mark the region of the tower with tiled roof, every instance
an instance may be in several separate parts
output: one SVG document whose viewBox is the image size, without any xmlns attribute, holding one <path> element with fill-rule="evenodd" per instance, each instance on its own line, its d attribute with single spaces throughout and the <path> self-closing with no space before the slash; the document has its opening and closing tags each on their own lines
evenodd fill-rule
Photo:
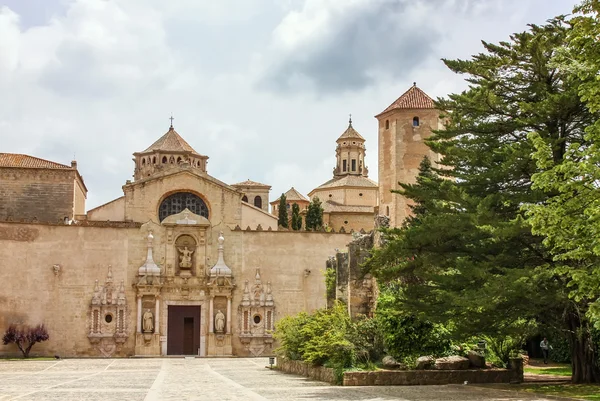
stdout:
<svg viewBox="0 0 600 401">
<path fill-rule="evenodd" d="M 348 175 L 360 175 L 366 177 L 368 176 L 368 170 L 364 162 L 366 150 L 364 145 L 365 139 L 356 131 L 352 125 L 352 120 L 350 116 L 348 127 L 337 140 L 336 155 L 336 166 L 334 169 L 334 177 L 340 177 Z"/>
<path fill-rule="evenodd" d="M 230 185 L 233 187 L 240 190 L 243 194 L 242 201 L 252 205 L 268 213 L 269 197 L 269 193 L 271 189 L 271 186 L 257 182 L 247 179 L 249 180 Z"/>
<path fill-rule="evenodd" d="M 415 182 L 421 160 L 427 155 L 433 163 L 439 160 L 439 156 L 433 152 L 425 143 L 433 130 L 442 128 L 439 111 L 435 107 L 433 99 L 429 96 L 414 83 L 411 87 L 382 112 L 374 117 L 378 119 L 378 156 L 379 214 L 389 216 L 391 226 L 398 226 L 410 214 L 410 209 L 406 200 L 400 195 L 392 193 L 391 190 L 398 189 L 398 182 L 407 183 Z"/>
<path fill-rule="evenodd" d="M 172 123 L 169 130 L 149 147 L 143 151 L 134 153 L 135 170 L 134 171 L 134 179 L 139 180 L 151 176 L 155 173 L 161 171 L 174 165 L 187 164 L 205 173 L 208 157 L 200 154 L 193 149 L 174 129 Z"/>
</svg>

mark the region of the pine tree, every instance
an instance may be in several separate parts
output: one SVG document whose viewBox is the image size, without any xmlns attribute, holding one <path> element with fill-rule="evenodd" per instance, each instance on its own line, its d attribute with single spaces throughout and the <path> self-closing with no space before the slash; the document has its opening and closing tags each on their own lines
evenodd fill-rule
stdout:
<svg viewBox="0 0 600 401">
<path fill-rule="evenodd" d="M 302 218 L 300 214 L 300 209 L 298 204 L 297 203 L 293 203 L 292 205 L 292 209 L 291 224 L 293 230 L 301 230 L 302 226 Z"/>
<path fill-rule="evenodd" d="M 306 216 L 306 230 L 318 230 L 322 228 L 323 224 L 323 209 L 321 205 L 321 202 L 318 197 L 315 196 L 309 204 Z"/>
<path fill-rule="evenodd" d="M 288 228 L 288 214 L 286 198 L 285 194 L 282 193 L 280 198 L 278 214 L 278 225 L 285 228 Z"/>
<path fill-rule="evenodd" d="M 415 203 L 413 209 L 414 215 L 404 226 L 386 231 L 387 244 L 376 251 L 366 266 L 382 281 L 402 283 L 403 289 L 400 302 L 402 307 L 450 327 L 455 337 L 464 339 L 473 336 L 521 339 L 536 325 L 559 327 L 569 340 L 574 367 L 572 381 L 577 382 L 598 382 L 598 368 L 594 349 L 583 355 L 582 350 L 592 345 L 589 331 L 574 328 L 587 326 L 588 302 L 569 298 L 568 275 L 557 274 L 553 257 L 541 237 L 534 235 L 522 209 L 523 205 L 543 203 L 552 195 L 540 188 L 532 187 L 532 176 L 540 171 L 532 156 L 536 149 L 527 136 L 535 131 L 551 151 L 551 158 L 558 164 L 564 159 L 565 149 L 572 143 L 584 143 L 584 128 L 595 120 L 578 97 L 579 78 L 557 67 L 553 60 L 556 52 L 566 41 L 568 29 L 560 17 L 543 26 L 532 25 L 528 31 L 512 35 L 511 40 L 497 45 L 484 42 L 485 52 L 474 56 L 469 60 L 443 60 L 452 71 L 468 76 L 469 89 L 437 101 L 436 106 L 445 112 L 446 130 L 435 132 L 427 144 L 442 157 L 443 169 L 432 169 L 442 180 L 430 177 L 425 167 L 415 185 L 401 185 L 400 193 Z"/>
</svg>

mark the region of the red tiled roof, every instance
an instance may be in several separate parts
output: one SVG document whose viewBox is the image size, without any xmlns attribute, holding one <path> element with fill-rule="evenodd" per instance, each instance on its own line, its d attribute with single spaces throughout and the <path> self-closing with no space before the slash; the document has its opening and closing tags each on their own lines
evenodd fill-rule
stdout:
<svg viewBox="0 0 600 401">
<path fill-rule="evenodd" d="M 293 187 L 285 193 L 286 199 L 286 201 L 301 201 L 310 202 L 310 200 L 300 193 L 294 188 Z M 279 203 L 281 196 L 275 200 L 271 202 L 269 203 L 271 204 Z"/>
<path fill-rule="evenodd" d="M 249 180 L 246 180 L 246 181 L 234 184 L 231 185 L 235 187 L 239 186 L 246 187 L 244 186 L 255 187 L 266 187 L 271 188 L 271 186 L 257 182 Z"/>
<path fill-rule="evenodd" d="M 392 110 L 399 109 L 433 109 L 435 108 L 433 99 L 429 97 L 426 93 L 419 88 L 415 84 L 410 88 L 388 107 L 382 112 L 378 116 Z"/>
<path fill-rule="evenodd" d="M 149 147 L 141 153 L 151 152 L 160 150 L 164 151 L 181 152 L 191 152 L 197 155 L 199 155 L 174 129 L 173 127 L 170 127 L 169 131 L 166 133 Z"/>
<path fill-rule="evenodd" d="M 60 169 L 71 169 L 72 167 L 47 160 L 23 154 L 0 153 L 0 167 L 30 168 Z"/>
</svg>

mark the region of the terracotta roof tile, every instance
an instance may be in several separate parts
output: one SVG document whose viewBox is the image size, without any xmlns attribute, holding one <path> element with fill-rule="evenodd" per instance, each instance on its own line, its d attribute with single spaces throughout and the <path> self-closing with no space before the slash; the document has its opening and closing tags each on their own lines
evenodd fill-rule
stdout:
<svg viewBox="0 0 600 401">
<path fill-rule="evenodd" d="M 346 139 L 356 139 L 364 141 L 366 140 L 354 129 L 352 125 L 352 121 L 350 119 L 348 128 L 342 134 L 338 139 L 337 141 L 343 140 Z"/>
<path fill-rule="evenodd" d="M 321 203 L 325 213 L 366 213 L 370 214 L 374 213 L 374 206 L 357 206 L 343 205 L 333 201 L 328 201 Z"/>
<path fill-rule="evenodd" d="M 183 152 L 191 152 L 197 155 L 199 155 L 174 129 L 173 127 L 170 127 L 169 131 L 166 133 L 149 147 L 141 153 L 144 153 L 162 150 L 162 151 Z"/>
<path fill-rule="evenodd" d="M 419 88 L 415 84 L 410 88 L 395 101 L 391 105 L 378 115 L 378 116 L 392 110 L 399 109 L 433 109 L 435 108 L 433 99 L 429 97 L 426 93 Z"/>
<path fill-rule="evenodd" d="M 72 167 L 47 160 L 23 154 L 0 153 L 0 167 L 30 168 L 60 169 L 71 169 Z"/>
<path fill-rule="evenodd" d="M 328 188 L 347 187 L 358 187 L 377 188 L 379 184 L 363 176 L 355 175 L 347 175 L 340 178 L 334 178 L 328 181 L 316 188 L 311 191 L 311 193 L 316 190 Z"/>
<path fill-rule="evenodd" d="M 271 186 L 264 184 L 258 182 L 252 181 L 248 179 L 248 180 L 234 184 L 232 184 L 232 186 L 237 187 L 237 186 L 246 187 L 266 187 L 271 188 Z"/>
<path fill-rule="evenodd" d="M 292 187 L 292 188 L 285 193 L 286 199 L 286 201 L 301 201 L 310 202 L 310 200 Z M 275 200 L 269 203 L 272 203 L 270 204 L 278 203 L 280 200 L 281 196 Z"/>
</svg>

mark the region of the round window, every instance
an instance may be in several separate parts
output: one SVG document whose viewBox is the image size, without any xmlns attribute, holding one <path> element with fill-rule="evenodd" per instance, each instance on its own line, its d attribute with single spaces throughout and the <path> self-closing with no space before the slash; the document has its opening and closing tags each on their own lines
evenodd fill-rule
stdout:
<svg viewBox="0 0 600 401">
<path fill-rule="evenodd" d="M 359 197 L 360 195 L 362 198 L 363 194 L 364 193 L 359 193 Z"/>
<path fill-rule="evenodd" d="M 111 314 L 106 314 L 105 317 L 105 322 L 107 323 L 111 323 L 113 318 Z"/>
<path fill-rule="evenodd" d="M 348 221 L 344 221 L 344 224 L 348 224 Z"/>
<path fill-rule="evenodd" d="M 257 314 L 258 315 L 254 315 L 253 320 L 255 324 L 259 324 L 261 321 L 261 316 Z"/>
</svg>

